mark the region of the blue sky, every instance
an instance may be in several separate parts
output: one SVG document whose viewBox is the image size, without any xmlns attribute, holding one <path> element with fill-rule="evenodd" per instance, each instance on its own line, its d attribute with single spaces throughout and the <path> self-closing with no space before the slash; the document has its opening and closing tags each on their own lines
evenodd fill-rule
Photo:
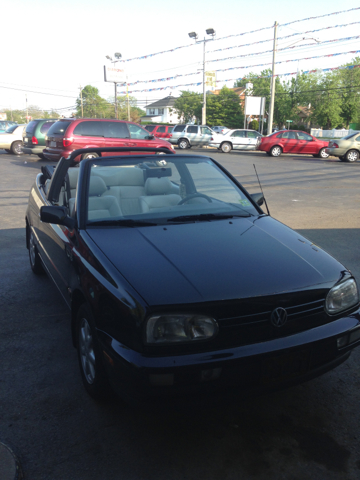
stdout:
<svg viewBox="0 0 360 480">
<path fill-rule="evenodd" d="M 250 71 L 257 72 L 272 65 L 246 68 L 250 65 L 271 64 L 272 53 L 252 54 L 272 49 L 272 41 L 216 52 L 211 51 L 272 39 L 274 28 L 221 40 L 220 38 L 272 26 L 276 20 L 279 24 L 278 36 L 298 34 L 288 39 L 279 39 L 278 48 L 284 48 L 305 37 L 294 49 L 278 53 L 277 61 L 290 61 L 276 66 L 276 74 L 319 68 L 335 67 L 350 61 L 356 54 L 312 59 L 308 57 L 360 50 L 360 39 L 318 45 L 314 38 L 321 42 L 360 35 L 360 10 L 296 23 L 287 26 L 283 25 L 292 21 L 360 7 L 356 0 L 341 4 L 332 0 L 313 2 L 306 0 L 299 2 L 282 1 L 272 2 L 259 1 L 255 2 L 207 0 L 172 2 L 162 0 L 125 2 L 110 0 L 64 0 L 57 2 L 14 0 L 6 4 L 6 17 L 9 21 L 2 24 L 2 36 L 7 46 L 1 50 L 0 108 L 25 108 L 25 94 L 29 105 L 36 105 L 43 109 L 62 108 L 65 114 L 70 112 L 79 93 L 79 86 L 90 84 L 97 87 L 104 98 L 113 96 L 114 86 L 103 79 L 103 66 L 107 61 L 105 57 L 121 51 L 123 60 L 193 44 L 187 33 L 195 30 L 202 39 L 207 28 L 213 28 L 216 32 L 215 40 L 207 43 L 207 70 L 243 67 L 217 74 L 217 80 L 240 78 Z M 124 63 L 129 82 L 148 80 L 199 72 L 202 67 L 202 44 L 142 60 Z M 139 99 L 139 106 L 169 94 L 178 95 L 182 88 L 202 92 L 202 86 L 174 88 L 156 92 L 141 92 L 132 94 Z M 153 88 L 201 81 L 202 75 L 198 74 L 166 82 L 136 85 L 128 90 Z M 356 22 L 356 24 L 312 33 L 307 31 Z M 249 55 L 225 61 L 210 62 L 237 55 Z M 226 83 L 229 87 L 234 86 L 232 80 Z M 44 95 L 36 92 L 48 93 L 53 95 Z M 220 88 L 225 82 L 219 82 Z"/>
</svg>

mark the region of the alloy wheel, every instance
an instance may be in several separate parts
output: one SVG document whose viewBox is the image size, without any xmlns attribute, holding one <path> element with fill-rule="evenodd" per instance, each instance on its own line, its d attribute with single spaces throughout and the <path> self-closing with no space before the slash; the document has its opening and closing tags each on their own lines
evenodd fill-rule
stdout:
<svg viewBox="0 0 360 480">
<path fill-rule="evenodd" d="M 346 154 L 346 158 L 348 162 L 354 162 L 358 160 L 359 158 L 359 153 L 355 150 L 351 150 Z"/>
<path fill-rule="evenodd" d="M 81 321 L 79 336 L 79 346 L 81 362 L 82 367 L 84 375 L 86 379 L 89 384 L 93 384 L 95 377 L 95 354 L 93 344 L 93 339 L 91 329 L 89 324 L 86 318 L 82 318 Z"/>
</svg>

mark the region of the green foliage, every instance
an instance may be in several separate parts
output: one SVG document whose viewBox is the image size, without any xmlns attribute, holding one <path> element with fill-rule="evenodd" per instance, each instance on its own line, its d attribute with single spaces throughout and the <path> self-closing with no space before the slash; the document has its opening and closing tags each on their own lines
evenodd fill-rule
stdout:
<svg viewBox="0 0 360 480">
<path fill-rule="evenodd" d="M 188 123 L 195 119 L 195 123 L 199 123 L 201 121 L 202 113 L 202 95 L 194 92 L 186 91 L 181 91 L 181 95 L 175 101 L 174 105 L 174 109 L 178 116 L 181 122 Z"/>
<path fill-rule="evenodd" d="M 249 124 L 249 128 L 257 131 L 259 130 L 259 122 L 256 119 L 252 120 Z"/>
</svg>

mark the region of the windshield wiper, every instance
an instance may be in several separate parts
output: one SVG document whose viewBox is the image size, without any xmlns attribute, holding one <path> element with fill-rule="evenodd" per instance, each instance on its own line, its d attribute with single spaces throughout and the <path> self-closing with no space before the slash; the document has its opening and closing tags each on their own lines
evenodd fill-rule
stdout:
<svg viewBox="0 0 360 480">
<path fill-rule="evenodd" d="M 213 213 L 207 214 L 187 215 L 174 217 L 167 220 L 167 222 L 198 221 L 207 221 L 223 219 L 228 219 L 236 217 L 248 217 L 252 216 L 251 214 L 246 212 L 247 213 L 241 214 L 211 214 Z"/>
<path fill-rule="evenodd" d="M 100 220 L 89 223 L 88 222 L 88 226 L 119 226 L 134 227 L 151 226 L 155 226 L 158 224 L 156 223 L 143 221 L 139 220 L 127 219 L 109 219 L 105 220 Z"/>
</svg>

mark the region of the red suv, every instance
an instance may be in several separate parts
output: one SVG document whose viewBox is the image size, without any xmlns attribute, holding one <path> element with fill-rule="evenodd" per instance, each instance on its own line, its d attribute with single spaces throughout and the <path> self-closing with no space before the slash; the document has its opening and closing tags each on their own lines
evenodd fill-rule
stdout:
<svg viewBox="0 0 360 480">
<path fill-rule="evenodd" d="M 43 151 L 45 158 L 49 160 L 58 161 L 62 156 L 66 157 L 77 149 L 84 148 L 88 148 L 90 151 L 77 159 L 78 160 L 86 158 L 99 156 L 95 153 L 92 153 L 90 148 L 109 147 L 139 147 L 166 148 L 174 151 L 174 147 L 166 141 L 156 138 L 137 124 L 132 122 L 108 119 L 61 119 L 53 124 L 48 131 L 46 139 L 46 147 Z M 114 154 L 103 152 L 104 156 Z"/>
<path fill-rule="evenodd" d="M 312 155 L 315 157 L 324 159 L 330 157 L 326 150 L 329 142 L 320 140 L 305 132 L 293 130 L 284 130 L 279 132 L 274 133 L 262 138 L 258 149 L 265 152 L 269 155 L 276 157 L 283 153 Z"/>
<path fill-rule="evenodd" d="M 146 130 L 156 137 L 166 139 L 171 137 L 172 135 L 171 133 L 174 127 L 174 124 L 173 126 L 159 125 L 146 125 L 145 128 Z"/>
</svg>

